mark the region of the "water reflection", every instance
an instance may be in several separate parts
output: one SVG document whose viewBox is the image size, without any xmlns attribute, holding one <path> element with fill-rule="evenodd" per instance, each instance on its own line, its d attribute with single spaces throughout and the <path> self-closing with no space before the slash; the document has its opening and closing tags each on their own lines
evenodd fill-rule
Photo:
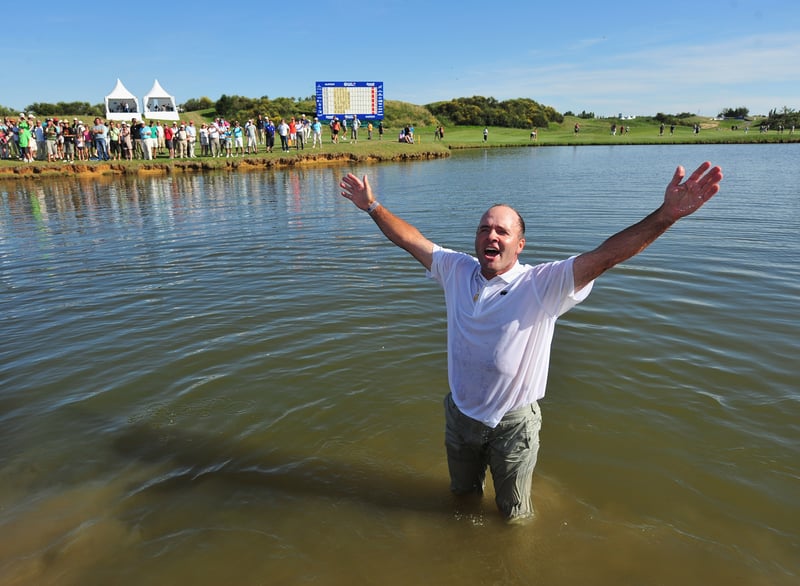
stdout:
<svg viewBox="0 0 800 586">
<path fill-rule="evenodd" d="M 244 216 L 260 217 L 262 207 L 298 215 L 310 212 L 333 211 L 336 201 L 331 195 L 336 193 L 341 170 L 332 168 L 309 171 L 304 169 L 290 170 L 280 173 L 180 174 L 163 180 L 150 177 L 100 178 L 68 180 L 55 179 L 44 182 L 20 182 L 6 185 L 1 193 L 5 218 L 19 222 L 21 218 L 29 215 L 41 229 L 54 233 L 73 229 L 86 230 L 109 222 L 124 227 L 141 227 L 147 220 L 163 226 L 173 226 L 190 218 L 214 221 L 223 210 L 235 207 L 245 211 Z"/>
</svg>

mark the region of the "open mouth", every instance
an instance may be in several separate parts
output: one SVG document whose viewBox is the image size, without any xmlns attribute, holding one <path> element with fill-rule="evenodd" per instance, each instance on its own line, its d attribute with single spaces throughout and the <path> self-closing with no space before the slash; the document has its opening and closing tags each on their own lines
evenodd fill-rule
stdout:
<svg viewBox="0 0 800 586">
<path fill-rule="evenodd" d="M 488 247 L 484 249 L 484 255 L 488 258 L 493 258 L 498 257 L 500 253 L 499 249 L 492 247 Z"/>
</svg>

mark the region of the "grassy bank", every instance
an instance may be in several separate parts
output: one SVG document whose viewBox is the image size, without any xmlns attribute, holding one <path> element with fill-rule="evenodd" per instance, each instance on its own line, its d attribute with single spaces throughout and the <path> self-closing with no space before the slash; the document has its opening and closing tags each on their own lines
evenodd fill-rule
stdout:
<svg viewBox="0 0 800 586">
<path fill-rule="evenodd" d="M 531 140 L 529 129 L 489 128 L 489 135 L 485 147 L 535 145 L 545 146 L 599 145 L 614 144 L 624 145 L 673 144 L 715 144 L 742 143 L 746 144 L 800 142 L 800 128 L 791 135 L 788 129 L 782 133 L 772 130 L 766 133 L 761 133 L 757 122 L 752 122 L 746 133 L 744 121 L 721 121 L 705 118 L 687 119 L 688 126 L 677 126 L 671 135 L 669 125 L 664 128 L 663 135 L 660 134 L 660 123 L 653 118 L 640 118 L 629 120 L 607 119 L 592 119 L 586 120 L 567 116 L 562 124 L 551 124 L 549 128 L 538 128 L 536 141 Z M 483 146 L 483 127 L 454 127 L 445 129 L 445 142 L 451 149 Z M 626 133 L 611 134 L 611 124 L 625 125 Z M 433 141 L 434 129 L 422 129 L 424 140 Z M 700 125 L 700 133 L 694 133 L 692 126 L 695 122 Z M 573 129 L 576 123 L 580 124 L 580 131 L 576 134 Z"/>
<path fill-rule="evenodd" d="M 0 161 L 0 179 L 33 179 L 51 176 L 125 174 L 163 174 L 214 171 L 236 171 L 364 162 L 410 161 L 446 157 L 455 149 L 533 146 L 643 145 L 660 144 L 746 144 L 800 142 L 800 130 L 760 133 L 757 122 L 751 122 L 749 132 L 745 132 L 745 123 L 740 121 L 719 121 L 703 118 L 688 120 L 689 126 L 677 126 L 672 135 L 668 126 L 661 135 L 659 122 L 649 117 L 622 121 L 614 119 L 582 119 L 566 117 L 563 123 L 537 129 L 537 138 L 533 140 L 529 129 L 517 129 L 489 127 L 488 141 L 484 142 L 483 127 L 446 127 L 444 140 L 436 140 L 434 125 L 415 129 L 416 143 L 412 145 L 397 143 L 398 128 L 387 128 L 381 141 L 376 130 L 372 140 L 367 140 L 366 128 L 361 129 L 359 143 L 345 142 L 333 145 L 326 130 L 323 148 L 266 153 L 261 146 L 259 154 L 228 158 L 169 159 L 164 153 L 153 161 L 88 161 L 71 164 L 41 162 L 25 163 L 14 160 Z M 185 115 L 184 120 L 194 120 L 197 126 L 208 120 L 209 112 L 192 112 Z M 627 132 L 611 135 L 610 124 L 625 125 Z M 691 125 L 696 122 L 702 129 L 696 134 Z M 574 133 L 575 123 L 580 123 L 580 132 Z"/>
<path fill-rule="evenodd" d="M 451 153 L 443 143 L 400 144 L 395 140 L 378 140 L 377 132 L 373 140 L 361 140 L 357 143 L 345 142 L 333 144 L 329 141 L 325 142 L 322 148 L 314 149 L 308 147 L 302 150 L 293 149 L 288 154 L 280 151 L 267 153 L 259 146 L 260 152 L 256 154 L 218 158 L 198 156 L 192 159 L 170 159 L 165 153 L 152 160 L 78 161 L 73 163 L 36 161 L 30 164 L 17 161 L 0 161 L 0 179 L 20 180 L 73 175 L 87 176 L 141 174 L 171 174 L 216 171 L 242 171 L 356 163 L 399 162 L 414 161 L 448 157 Z"/>
</svg>

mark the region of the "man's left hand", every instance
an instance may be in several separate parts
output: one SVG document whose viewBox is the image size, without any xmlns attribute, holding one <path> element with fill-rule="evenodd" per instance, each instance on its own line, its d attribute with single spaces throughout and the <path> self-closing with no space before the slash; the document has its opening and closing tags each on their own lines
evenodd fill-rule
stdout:
<svg viewBox="0 0 800 586">
<path fill-rule="evenodd" d="M 709 162 L 703 162 L 686 181 L 682 182 L 685 176 L 685 171 L 682 166 L 678 166 L 670 183 L 666 189 L 663 210 L 669 214 L 670 218 L 674 221 L 693 213 L 715 195 L 720 189 L 719 184 L 723 177 L 722 171 L 719 166 L 714 166 Z"/>
</svg>

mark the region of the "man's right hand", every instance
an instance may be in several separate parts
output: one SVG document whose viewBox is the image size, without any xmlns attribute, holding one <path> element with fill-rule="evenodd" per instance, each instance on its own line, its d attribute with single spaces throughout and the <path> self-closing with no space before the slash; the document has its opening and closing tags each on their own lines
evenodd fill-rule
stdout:
<svg viewBox="0 0 800 586">
<path fill-rule="evenodd" d="M 352 202 L 355 206 L 364 211 L 369 211 L 372 219 L 391 242 L 408 252 L 427 269 L 431 268 L 434 247 L 433 243 L 423 236 L 417 228 L 403 220 L 378 204 L 373 194 L 366 175 L 361 179 L 350 172 L 340 181 L 341 195 Z M 373 209 L 369 209 L 372 203 L 376 203 Z"/>
<path fill-rule="evenodd" d="M 370 204 L 375 200 L 366 175 L 363 176 L 363 180 L 350 173 L 341 180 L 340 186 L 342 189 L 341 195 L 349 200 L 361 210 L 366 211 Z"/>
</svg>

